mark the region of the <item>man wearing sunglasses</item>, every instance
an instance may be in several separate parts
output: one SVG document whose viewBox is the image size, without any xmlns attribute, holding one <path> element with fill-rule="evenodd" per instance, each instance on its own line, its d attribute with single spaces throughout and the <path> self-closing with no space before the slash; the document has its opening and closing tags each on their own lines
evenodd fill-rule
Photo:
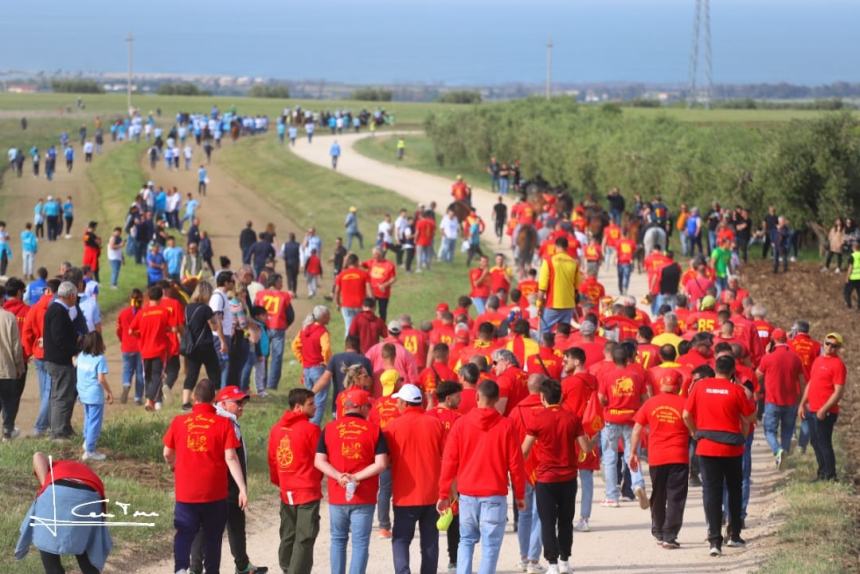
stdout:
<svg viewBox="0 0 860 574">
<path fill-rule="evenodd" d="M 810 430 L 810 440 L 815 453 L 818 465 L 817 480 L 836 480 L 836 464 L 832 441 L 833 430 L 839 414 L 839 403 L 844 393 L 847 372 L 846 367 L 840 355 L 844 340 L 841 334 L 834 332 L 826 335 L 823 345 L 823 354 L 817 357 L 811 367 L 809 380 L 800 402 L 799 417 L 805 414 Z"/>
</svg>

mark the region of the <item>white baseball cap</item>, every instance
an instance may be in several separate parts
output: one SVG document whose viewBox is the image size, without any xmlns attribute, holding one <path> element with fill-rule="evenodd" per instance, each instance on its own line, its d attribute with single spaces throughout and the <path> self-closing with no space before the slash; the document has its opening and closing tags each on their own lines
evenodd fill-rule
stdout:
<svg viewBox="0 0 860 574">
<path fill-rule="evenodd" d="M 416 385 L 410 384 L 405 384 L 395 393 L 390 396 L 396 399 L 401 399 L 408 403 L 417 404 L 422 403 L 422 392 Z"/>
</svg>

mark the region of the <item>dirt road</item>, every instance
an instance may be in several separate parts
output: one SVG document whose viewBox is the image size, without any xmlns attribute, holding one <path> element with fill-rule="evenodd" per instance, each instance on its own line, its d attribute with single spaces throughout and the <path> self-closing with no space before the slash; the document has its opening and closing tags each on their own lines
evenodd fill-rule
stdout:
<svg viewBox="0 0 860 574">
<path fill-rule="evenodd" d="M 575 534 L 572 563 L 578 572 L 686 573 L 749 572 L 765 559 L 764 549 L 775 528 L 773 513 L 777 502 L 772 490 L 779 479 L 760 429 L 754 441 L 752 491 L 745 535 L 749 548 L 742 550 L 726 549 L 723 558 L 709 558 L 700 488 L 691 488 L 687 504 L 685 525 L 680 535 L 681 549 L 669 551 L 656 546 L 651 538 L 649 513 L 633 502 L 624 502 L 620 508 L 605 508 L 598 505 L 605 492 L 600 471 L 595 473 L 594 505 L 591 521 L 592 532 Z M 337 137 L 344 151 L 337 167 L 342 174 L 392 190 L 411 200 L 424 203 L 434 200 L 441 206 L 448 205 L 450 182 L 443 178 L 383 164 L 360 155 L 351 148 L 355 140 L 365 136 L 346 135 Z M 266 565 L 277 571 L 278 517 L 276 508 L 256 506 L 249 511 L 251 519 L 248 541 L 249 555 L 256 564 Z M 392 571 L 390 541 L 379 539 L 375 531 L 371 541 L 368 573 L 385 574 Z M 330 167 L 328 151 L 332 137 L 317 137 L 311 146 L 302 140 L 294 150 L 297 155 L 320 166 Z M 517 538 L 509 523 L 498 564 L 498 572 L 518 572 L 519 551 Z M 328 572 L 329 530 L 327 506 L 323 503 L 321 532 L 315 547 L 315 571 Z M 473 189 L 474 199 L 480 214 L 488 221 L 494 196 L 485 190 Z M 630 292 L 641 297 L 646 288 L 644 275 L 633 275 Z M 141 574 L 159 574 L 170 571 L 172 561 L 166 561 L 143 570 Z M 447 560 L 445 536 L 440 537 L 439 571 L 444 571 Z M 600 278 L 610 292 L 614 292 L 615 272 L 604 271 Z M 232 559 L 225 541 L 222 566 L 225 570 L 232 566 Z M 418 571 L 417 533 L 412 552 L 412 571 Z M 577 518 L 580 504 L 577 499 Z"/>
</svg>

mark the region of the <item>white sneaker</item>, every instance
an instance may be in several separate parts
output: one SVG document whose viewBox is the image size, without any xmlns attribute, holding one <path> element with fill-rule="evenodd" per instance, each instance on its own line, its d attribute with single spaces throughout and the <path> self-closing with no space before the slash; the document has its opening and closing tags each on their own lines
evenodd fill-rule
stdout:
<svg viewBox="0 0 860 574">
<path fill-rule="evenodd" d="M 568 574 L 572 572 L 572 570 L 568 561 L 563 561 L 559 560 L 558 564 L 557 564 L 559 573 Z"/>
<path fill-rule="evenodd" d="M 546 572 L 546 574 L 559 574 L 561 571 L 558 566 L 558 565 L 554 564 L 550 564 Z"/>
<path fill-rule="evenodd" d="M 523 572 L 527 572 L 529 562 L 525 559 L 523 559 L 519 561 L 518 566 L 520 571 Z"/>
<path fill-rule="evenodd" d="M 545 572 L 545 568 L 537 562 L 531 562 L 527 565 L 526 574 L 542 574 Z"/>
<path fill-rule="evenodd" d="M 162 408 L 162 402 L 158 401 L 160 402 L 156 402 L 154 406 L 155 411 L 160 411 Z"/>
<path fill-rule="evenodd" d="M 82 460 L 100 461 L 104 461 L 106 459 L 106 455 L 97 451 L 93 451 L 91 452 L 85 452 L 82 457 Z"/>
<path fill-rule="evenodd" d="M 582 518 L 575 524 L 574 528 L 576 531 L 583 532 L 589 532 L 590 528 L 587 519 Z"/>
</svg>

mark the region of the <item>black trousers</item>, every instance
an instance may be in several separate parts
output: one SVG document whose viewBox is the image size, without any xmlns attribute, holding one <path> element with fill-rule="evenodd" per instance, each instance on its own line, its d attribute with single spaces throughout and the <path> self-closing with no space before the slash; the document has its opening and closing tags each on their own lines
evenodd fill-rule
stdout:
<svg viewBox="0 0 860 574">
<path fill-rule="evenodd" d="M 824 480 L 833 480 L 837 479 L 835 454 L 833 449 L 832 438 L 834 427 L 838 418 L 838 413 L 828 413 L 823 421 L 816 418 L 816 414 L 813 412 L 806 415 L 810 431 L 810 441 L 813 447 L 818 465 L 817 478 Z"/>
<path fill-rule="evenodd" d="M 181 365 L 179 355 L 175 355 L 168 358 L 165 368 L 165 384 L 171 389 L 172 389 L 179 375 Z"/>
<path fill-rule="evenodd" d="M 852 295 L 855 291 L 857 294 L 857 308 L 860 309 L 860 280 L 850 280 L 845 283 L 843 290 L 843 294 L 845 302 L 848 308 L 852 308 Z"/>
<path fill-rule="evenodd" d="M 458 550 L 460 539 L 459 515 L 455 514 L 451 523 L 447 531 L 447 545 L 449 560 L 449 564 L 456 565 L 457 561 Z"/>
<path fill-rule="evenodd" d="M 537 509 L 541 524 L 541 533 L 544 550 L 544 557 L 551 564 L 557 564 L 558 560 L 567 561 L 571 555 L 573 539 L 573 522 L 575 515 L 575 504 L 577 489 L 577 479 L 569 481 L 550 483 L 536 482 L 535 490 Z"/>
<path fill-rule="evenodd" d="M 65 574 L 66 572 L 62 564 L 60 555 L 50 553 L 40 550 L 40 554 L 43 566 L 46 574 Z M 82 574 L 99 574 L 99 570 L 92 564 L 85 553 L 76 555 L 77 562 Z"/>
<path fill-rule="evenodd" d="M 722 503 L 724 485 L 728 492 L 729 529 L 734 537 L 738 537 L 741 531 L 742 487 L 742 456 L 730 457 L 699 456 L 703 477 L 703 499 L 706 518 L 708 525 L 708 542 L 721 548 L 722 544 L 721 528 L 722 524 Z"/>
<path fill-rule="evenodd" d="M 227 500 L 227 515 L 226 528 L 230 549 L 233 556 L 237 571 L 243 571 L 248 568 L 250 560 L 247 554 L 246 541 L 246 521 L 245 514 L 239 507 L 237 501 Z M 203 572 L 204 546 L 204 532 L 202 527 L 197 533 L 193 541 L 191 549 L 191 569 L 197 572 Z"/>
<path fill-rule="evenodd" d="M 217 354 L 213 345 L 203 344 L 201 348 L 196 350 L 191 354 L 186 357 L 186 371 L 183 389 L 188 390 L 192 390 L 198 381 L 201 367 L 205 366 L 207 377 L 218 386 L 220 387 L 221 375 L 221 369 Z"/>
<path fill-rule="evenodd" d="M 4 435 L 10 435 L 15 429 L 15 423 L 20 404 L 20 400 L 23 392 L 25 379 L 21 378 L 19 379 L 0 379 L 0 410 L 2 410 L 2 426 Z"/>
<path fill-rule="evenodd" d="M 163 363 L 160 357 L 151 359 L 144 359 L 144 370 L 145 392 L 145 397 L 149 400 L 156 401 L 159 397 L 161 389 L 161 384 L 163 368 Z"/>
<path fill-rule="evenodd" d="M 71 424 L 71 420 L 77 395 L 76 384 L 76 368 L 70 364 L 64 365 L 45 361 L 45 367 L 51 379 L 50 415 L 51 433 L 52 438 L 68 437 L 74 434 Z"/>
<path fill-rule="evenodd" d="M 383 322 L 387 322 L 387 311 L 389 302 L 389 298 L 380 298 L 376 297 L 375 300 L 377 305 L 377 309 L 378 315 L 383 321 Z"/>
<path fill-rule="evenodd" d="M 656 539 L 669 542 L 676 539 L 682 525 L 688 490 L 689 465 L 685 464 L 667 464 L 648 467 L 652 485 L 652 493 L 650 499 L 650 505 L 652 524 L 652 534 Z"/>
<path fill-rule="evenodd" d="M 439 535 L 436 524 L 438 517 L 434 504 L 424 506 L 394 506 L 394 516 L 392 536 L 392 550 L 394 562 L 394 570 L 396 574 L 410 574 L 410 545 L 414 536 L 416 523 L 418 525 L 420 536 L 421 574 L 436 574 L 438 565 L 439 543 Z"/>
<path fill-rule="evenodd" d="M 293 293 L 297 293 L 297 280 L 299 272 L 299 266 L 287 264 L 286 267 L 287 289 Z"/>
</svg>

